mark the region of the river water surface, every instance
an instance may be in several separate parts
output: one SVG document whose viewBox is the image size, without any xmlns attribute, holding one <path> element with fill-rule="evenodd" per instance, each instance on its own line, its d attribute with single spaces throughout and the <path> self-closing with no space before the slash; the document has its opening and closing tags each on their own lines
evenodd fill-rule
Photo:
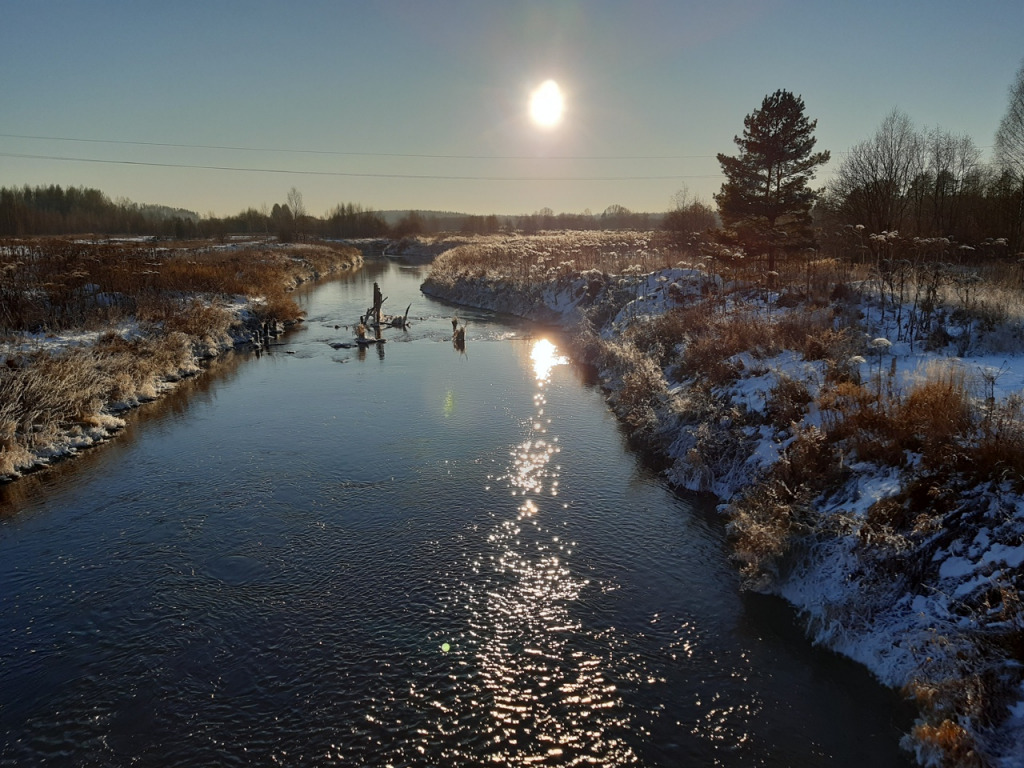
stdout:
<svg viewBox="0 0 1024 768">
<path fill-rule="evenodd" d="M 629 450 L 589 373 L 569 362 L 557 333 L 461 309 L 468 331 L 464 352 L 450 343 L 452 309 L 419 294 L 420 270 L 370 262 L 360 272 L 305 294 L 308 321 L 263 355 L 235 353 L 167 398 L 136 411 L 123 435 L 79 458 L 0 489 L 0 766 L 452 766 L 479 765 L 906 766 L 897 744 L 909 721 L 897 698 L 852 664 L 809 645 L 783 603 L 741 593 L 710 501 L 677 496 Z M 377 280 L 393 313 L 411 303 L 409 331 L 385 330 L 386 344 L 366 350 L 334 348 L 354 336 L 348 328 L 369 304 Z"/>
</svg>

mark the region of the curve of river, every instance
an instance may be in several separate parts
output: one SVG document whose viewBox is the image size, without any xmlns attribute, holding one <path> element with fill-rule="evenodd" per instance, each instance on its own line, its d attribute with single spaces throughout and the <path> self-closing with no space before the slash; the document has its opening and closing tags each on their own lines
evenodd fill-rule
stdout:
<svg viewBox="0 0 1024 768">
<path fill-rule="evenodd" d="M 0 489 L 0 766 L 338 765 L 367 766 L 545 765 L 907 766 L 897 744 L 910 719 L 897 698 L 856 666 L 808 644 L 783 603 L 741 593 L 710 501 L 676 495 L 629 450 L 589 373 L 566 360 L 557 334 L 477 312 L 457 310 L 469 327 L 465 352 L 450 344 L 452 309 L 419 294 L 420 270 L 370 262 L 360 272 L 306 293 L 307 322 L 262 356 L 237 352 L 165 399 L 138 410 L 121 437 L 78 458 Z M 412 305 L 409 331 L 386 330 L 387 344 L 366 350 L 331 346 L 352 340 L 349 325 L 370 303 L 372 281 L 379 281 L 391 313 Z"/>
</svg>

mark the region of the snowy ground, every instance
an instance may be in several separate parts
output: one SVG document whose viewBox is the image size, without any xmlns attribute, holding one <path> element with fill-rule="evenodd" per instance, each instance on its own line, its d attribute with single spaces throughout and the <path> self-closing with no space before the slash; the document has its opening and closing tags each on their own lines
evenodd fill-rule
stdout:
<svg viewBox="0 0 1024 768">
<path fill-rule="evenodd" d="M 162 372 L 161 377 L 126 400 L 105 403 L 102 412 L 91 415 L 88 421 L 68 427 L 44 444 L 21 456 L 14 471 L 7 476 L 0 471 L 0 482 L 12 480 L 24 473 L 76 455 L 81 451 L 113 438 L 126 424 L 120 414 L 156 399 L 176 387 L 177 383 L 202 371 L 202 361 L 224 353 L 239 346 L 252 345 L 258 348 L 261 343 L 252 311 L 255 302 L 239 296 L 219 302 L 234 317 L 229 331 L 221 338 L 206 338 L 201 344 L 197 339 L 192 345 L 192 354 L 182 367 Z M 22 334 L 0 345 L 0 366 L 8 360 L 38 353 L 58 355 L 69 349 L 87 349 L 95 345 L 99 337 L 114 333 L 127 341 L 147 335 L 133 319 L 115 326 L 98 330 L 30 333 Z"/>
<path fill-rule="evenodd" d="M 1000 655 L 978 645 L 994 634 L 1024 634 L 1022 614 L 1006 617 L 1007 610 L 984 610 L 988 592 L 1004 584 L 1016 595 L 1024 559 L 1024 501 L 1008 484 L 963 492 L 963 525 L 935 533 L 919 550 L 898 552 L 884 565 L 925 559 L 918 569 L 929 576 L 917 585 L 871 561 L 857 535 L 869 506 L 902 490 L 915 473 L 914 461 L 900 469 L 861 462 L 852 464 L 845 486 L 818 500 L 816 510 L 825 519 L 847 521 L 844 528 L 801 541 L 792 562 L 765 589 L 784 597 L 802 612 L 813 640 L 866 665 L 884 684 L 899 688 L 916 682 L 916 691 L 941 690 L 944 686 L 969 685 L 973 663 L 979 675 L 997 675 L 1010 691 L 999 722 L 980 723 L 968 709 L 937 714 L 969 732 L 982 765 L 1024 766 L 1024 687 L 1021 665 L 1010 653 Z M 1001 399 L 1020 394 L 1024 385 L 1024 355 L 990 351 L 1018 347 L 1006 340 L 973 349 L 967 344 L 954 345 L 965 353 L 953 359 L 946 353 L 927 353 L 904 342 L 890 343 L 886 336 L 896 337 L 893 321 L 868 300 L 861 309 L 868 347 L 876 353 L 855 362 L 865 383 L 883 371 L 891 387 L 907 386 L 938 360 L 961 366 L 976 391 Z M 525 291 L 464 277 L 453 284 L 428 279 L 423 291 L 447 300 L 571 326 L 580 320 L 601 274 L 586 274 Z M 794 432 L 748 428 L 744 460 L 712 476 L 693 472 L 686 456 L 694 444 L 690 426 L 683 426 L 668 449 L 669 478 L 680 485 L 714 491 L 723 502 L 723 512 L 738 491 L 754 482 L 778 460 Z M 617 339 L 634 323 L 642 322 L 719 284 L 716 278 L 691 269 L 670 269 L 625 277 L 633 297 L 598 331 L 605 339 Z M 753 411 L 764 410 L 770 391 L 781 376 L 801 380 L 813 395 L 824 382 L 822 366 L 788 350 L 770 359 L 738 358 L 743 375 L 717 394 L 723 401 Z M 932 738 L 910 738 L 905 743 L 925 765 L 972 764 L 943 762 L 941 734 Z M 659 417 L 672 424 L 671 397 L 685 397 L 688 382 L 668 380 L 669 402 Z M 821 414 L 812 403 L 797 428 L 821 427 Z M 624 372 L 609 370 L 601 374 L 614 400 Z M 1020 328 L 1009 328 L 1003 335 L 1020 337 Z M 950 328 L 951 339 L 971 330 Z"/>
</svg>

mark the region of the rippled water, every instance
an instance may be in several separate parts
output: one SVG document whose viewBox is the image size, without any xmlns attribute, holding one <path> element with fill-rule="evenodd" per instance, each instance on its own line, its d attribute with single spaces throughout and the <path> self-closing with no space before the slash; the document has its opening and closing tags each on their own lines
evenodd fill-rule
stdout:
<svg viewBox="0 0 1024 768">
<path fill-rule="evenodd" d="M 168 399 L 140 410 L 123 436 L 77 460 L 0 489 L 0 765 L 116 766 L 275 765 L 429 766 L 434 765 L 863 766 L 905 765 L 896 743 L 907 722 L 895 698 L 855 666 L 808 645 L 785 606 L 764 597 L 742 596 L 709 501 L 676 496 L 630 454 L 589 375 L 566 360 L 558 335 L 459 309 L 469 329 L 465 352 L 450 344 L 452 310 L 418 294 L 419 271 L 371 263 L 355 277 L 321 286 L 307 297 L 309 321 L 263 357 L 236 354 Z M 386 331 L 387 344 L 366 351 L 335 346 L 351 340 L 350 324 L 369 306 L 372 281 L 379 280 L 392 313 L 412 302 L 410 332 Z"/>
</svg>

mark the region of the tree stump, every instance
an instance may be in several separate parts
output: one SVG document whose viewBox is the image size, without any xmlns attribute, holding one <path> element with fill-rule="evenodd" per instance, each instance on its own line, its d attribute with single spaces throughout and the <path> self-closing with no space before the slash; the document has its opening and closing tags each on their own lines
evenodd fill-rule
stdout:
<svg viewBox="0 0 1024 768">
<path fill-rule="evenodd" d="M 380 289 L 378 283 L 375 282 L 373 286 L 373 314 L 375 318 L 375 324 L 379 326 L 382 320 L 381 308 L 384 300 Z"/>
</svg>

